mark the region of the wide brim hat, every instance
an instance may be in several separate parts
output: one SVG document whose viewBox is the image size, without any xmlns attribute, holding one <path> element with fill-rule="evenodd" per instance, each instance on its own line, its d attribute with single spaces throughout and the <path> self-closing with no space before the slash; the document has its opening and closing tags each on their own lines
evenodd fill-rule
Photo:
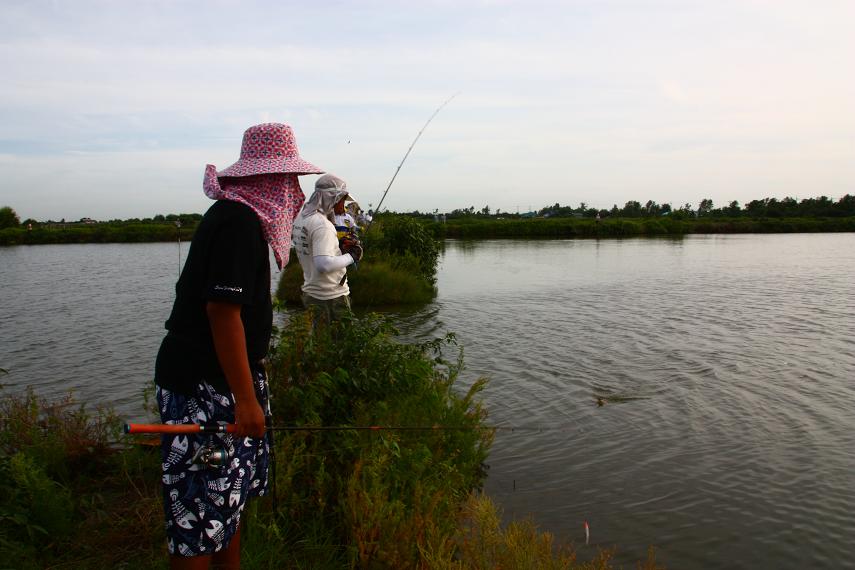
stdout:
<svg viewBox="0 0 855 570">
<path fill-rule="evenodd" d="M 299 155 L 295 138 L 290 126 L 279 123 L 265 123 L 249 127 L 244 133 L 239 160 L 223 170 L 217 173 L 217 177 L 242 177 L 263 174 L 287 173 L 300 175 L 309 174 L 322 174 L 324 170 L 303 159 Z"/>
</svg>

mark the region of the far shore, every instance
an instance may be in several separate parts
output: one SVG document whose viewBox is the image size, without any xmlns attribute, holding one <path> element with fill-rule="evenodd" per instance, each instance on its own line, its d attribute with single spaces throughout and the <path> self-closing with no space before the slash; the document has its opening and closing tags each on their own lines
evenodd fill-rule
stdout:
<svg viewBox="0 0 855 570">
<path fill-rule="evenodd" d="M 430 216 L 413 216 L 436 238 L 460 238 L 479 239 L 502 238 L 602 238 L 644 236 L 678 236 L 694 234 L 797 233 L 855 232 L 855 217 L 765 217 L 759 218 L 737 217 L 691 217 L 681 218 L 676 216 L 634 217 L 611 216 L 600 219 L 572 217 L 483 216 L 475 214 L 436 221 Z M 190 241 L 198 221 L 192 218 L 178 228 L 174 222 L 117 221 L 98 223 L 56 223 L 0 229 L 0 246 L 81 243 L 140 243 Z"/>
</svg>

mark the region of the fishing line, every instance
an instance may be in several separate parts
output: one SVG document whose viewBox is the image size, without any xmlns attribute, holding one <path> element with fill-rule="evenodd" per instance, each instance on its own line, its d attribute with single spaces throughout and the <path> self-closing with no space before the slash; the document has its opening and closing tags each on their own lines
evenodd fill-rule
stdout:
<svg viewBox="0 0 855 570">
<path fill-rule="evenodd" d="M 435 110 L 418 133 L 406 152 L 396 169 L 381 198 L 381 199 L 374 211 L 374 217 L 379 213 L 384 200 L 403 165 L 413 148 L 427 127 L 438 113 L 453 99 L 459 94 L 459 92 L 454 94 L 450 97 Z M 369 222 L 369 227 L 372 222 Z"/>
<path fill-rule="evenodd" d="M 180 219 L 175 221 L 175 225 L 177 229 L 177 233 L 178 255 L 178 276 L 180 279 L 181 267 L 181 239 L 180 232 L 181 224 Z"/>
<path fill-rule="evenodd" d="M 479 431 L 566 431 L 574 426 L 560 425 L 503 425 L 469 426 L 425 425 L 392 425 L 324 426 L 296 426 L 283 425 L 279 426 L 269 426 L 265 430 L 274 431 L 363 431 Z M 188 434 L 201 433 L 205 434 L 222 433 L 234 433 L 236 429 L 236 424 L 148 424 L 126 423 L 123 427 L 123 434 Z"/>
</svg>

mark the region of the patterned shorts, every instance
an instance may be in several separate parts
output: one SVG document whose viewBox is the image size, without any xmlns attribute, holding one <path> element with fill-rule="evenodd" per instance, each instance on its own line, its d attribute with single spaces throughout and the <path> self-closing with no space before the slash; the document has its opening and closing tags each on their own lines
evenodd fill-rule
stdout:
<svg viewBox="0 0 855 570">
<path fill-rule="evenodd" d="M 184 556 L 208 555 L 226 548 L 239 527 L 241 514 L 248 498 L 266 494 L 270 447 L 268 433 L 262 438 L 240 438 L 230 434 L 207 434 L 175 435 L 165 434 L 162 439 L 163 495 L 169 553 Z M 231 393 L 221 394 L 205 381 L 197 385 L 195 395 L 188 396 L 157 387 L 156 397 L 163 423 L 172 424 L 211 423 L 234 423 L 234 401 Z M 223 466 L 213 468 L 194 463 L 193 459 L 200 446 L 211 444 L 225 452 L 226 460 Z M 256 392 L 263 409 L 268 410 L 268 393 L 264 371 L 253 371 Z"/>
</svg>

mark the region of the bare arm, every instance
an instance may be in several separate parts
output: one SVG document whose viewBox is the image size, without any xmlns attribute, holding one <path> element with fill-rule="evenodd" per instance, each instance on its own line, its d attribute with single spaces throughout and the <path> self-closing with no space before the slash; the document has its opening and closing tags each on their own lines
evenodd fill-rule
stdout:
<svg viewBox="0 0 855 570">
<path fill-rule="evenodd" d="M 244 327 L 240 317 L 241 305 L 236 303 L 209 301 L 206 306 L 206 310 L 218 359 L 235 400 L 235 413 L 236 435 L 243 437 L 247 436 L 262 437 L 265 429 L 265 420 L 263 411 L 256 397 L 248 360 Z"/>
</svg>

